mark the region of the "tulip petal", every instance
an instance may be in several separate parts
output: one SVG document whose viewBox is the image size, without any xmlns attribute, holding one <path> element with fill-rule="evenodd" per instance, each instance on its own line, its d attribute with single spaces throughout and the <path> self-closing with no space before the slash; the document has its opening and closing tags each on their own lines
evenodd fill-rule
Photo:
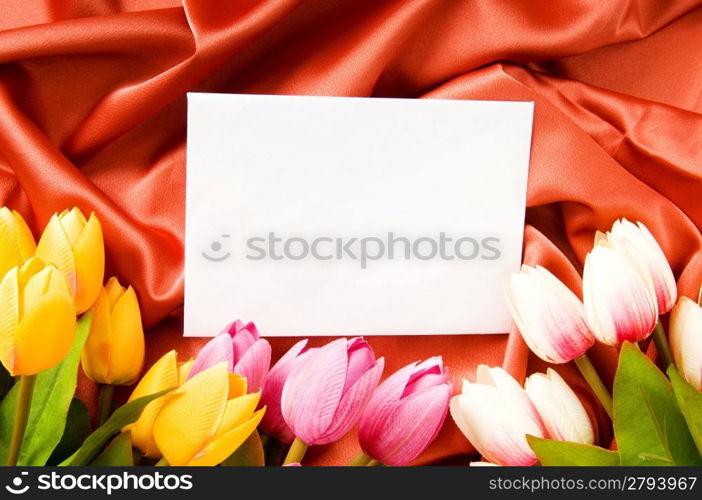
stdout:
<svg viewBox="0 0 702 500">
<path fill-rule="evenodd" d="M 374 366 L 376 362 L 374 354 L 368 343 L 361 337 L 358 337 L 348 340 L 348 363 L 346 379 L 343 391 L 344 393 L 364 374 L 372 367 Z"/>
<path fill-rule="evenodd" d="M 87 222 L 82 212 L 76 207 L 75 207 L 69 211 L 62 212 L 59 216 L 62 228 L 72 246 L 78 239 Z"/>
<path fill-rule="evenodd" d="M 76 282 L 76 308 L 79 314 L 90 308 L 102 286 L 104 275 L 105 259 L 103 235 L 101 225 L 93 212 L 72 248 L 75 256 Z"/>
<path fill-rule="evenodd" d="M 340 401 L 331 424 L 323 434 L 309 442 L 305 441 L 308 445 L 326 444 L 337 441 L 347 433 L 348 433 L 355 424 L 371 398 L 374 390 L 377 386 L 383 371 L 384 365 L 384 358 L 379 358 L 376 362 L 375 366 L 366 371 L 346 392 L 342 397 Z"/>
<path fill-rule="evenodd" d="M 136 386 L 129 399 L 130 401 L 165 390 L 177 388 L 179 382 L 176 355 L 176 351 L 172 350 L 160 358 L 144 375 Z M 153 425 L 156 417 L 165 403 L 173 396 L 169 393 L 149 403 L 144 409 L 136 422 L 125 427 L 122 431 L 131 431 L 133 445 L 141 450 L 146 457 L 159 458 L 161 454 L 153 437 Z"/>
<path fill-rule="evenodd" d="M 189 361 L 178 364 L 178 386 L 183 384 L 188 378 L 194 364 L 194 360 L 189 360 Z"/>
<path fill-rule="evenodd" d="M 677 288 L 674 276 L 667 258 L 657 241 L 645 225 L 641 222 L 635 224 L 625 219 L 615 221 L 607 240 L 615 247 L 619 247 L 632 262 L 636 265 L 641 274 L 649 275 L 655 292 L 659 313 L 663 314 L 669 311 L 675 303 L 677 295 Z"/>
<path fill-rule="evenodd" d="M 64 274 L 74 295 L 77 287 L 76 281 L 77 277 L 76 264 L 72 247 L 62 227 L 57 215 L 55 213 L 51 218 L 44 231 L 37 246 L 35 256 L 44 262 L 53 264 Z"/>
<path fill-rule="evenodd" d="M 375 390 L 369 402 L 364 411 L 359 428 L 359 440 L 361 444 L 374 441 L 379 436 L 385 433 L 386 424 L 396 412 L 401 400 L 406 387 L 411 377 L 416 369 L 417 364 L 413 363 L 402 368 L 391 375 Z M 367 414 L 371 418 L 365 418 Z"/>
<path fill-rule="evenodd" d="M 284 355 L 280 357 L 276 363 L 271 369 L 269 373 L 272 374 L 277 373 L 277 371 L 284 371 L 284 367 L 289 363 L 293 361 L 301 355 L 306 348 L 308 343 L 308 339 L 303 339 L 292 346 Z M 268 384 L 268 380 L 266 380 L 266 384 Z"/>
<path fill-rule="evenodd" d="M 361 440 L 361 431 L 359 431 L 359 441 L 367 445 L 364 451 L 370 456 L 385 464 L 397 466 L 406 465 L 419 456 L 436 437 L 444 421 L 448 410 L 451 388 L 447 385 L 438 385 L 421 392 L 415 393 L 401 400 L 394 413 L 387 416 L 383 426 L 384 431 L 373 436 L 366 436 Z"/>
<path fill-rule="evenodd" d="M 225 332 L 216 336 L 206 343 L 199 352 L 190 371 L 189 377 L 191 378 L 203 371 L 222 362 L 226 363 L 228 372 L 233 370 L 233 354 L 231 338 Z"/>
<path fill-rule="evenodd" d="M 37 300 L 25 314 L 20 321 L 15 340 L 15 354 L 14 375 L 32 375 L 52 367 L 59 363 L 68 352 L 75 336 L 76 317 L 72 297 L 65 291 L 53 289 Z"/>
<path fill-rule="evenodd" d="M 88 377 L 92 380 L 101 383 L 108 383 L 108 375 L 111 355 L 110 350 L 111 329 L 110 308 L 108 297 L 104 290 L 101 290 L 96 300 L 91 309 L 93 315 L 90 330 L 81 358 L 81 362 L 83 369 Z"/>
<path fill-rule="evenodd" d="M 252 322 L 245 325 L 240 321 L 238 320 L 223 331 L 228 332 L 232 340 L 233 349 L 235 362 L 241 359 L 243 356 L 259 338 L 259 334 Z"/>
<path fill-rule="evenodd" d="M 22 259 L 20 252 L 14 221 L 10 211 L 5 206 L 0 209 L 0 276 L 4 276 L 7 271 L 17 265 L 21 265 Z"/>
<path fill-rule="evenodd" d="M 250 346 L 250 347 L 233 367 L 232 371 L 245 377 L 248 383 L 248 389 L 251 393 L 260 391 L 265 377 L 269 370 L 271 357 L 271 347 L 268 341 L 264 339 L 259 339 Z"/>
<path fill-rule="evenodd" d="M 14 374 L 15 356 L 15 341 L 19 320 L 19 303 L 18 272 L 18 268 L 13 268 L 0 280 L 0 303 L 3 305 L 0 308 L 0 360 L 10 374 Z"/>
<path fill-rule="evenodd" d="M 499 394 L 508 402 L 513 409 L 528 416 L 530 421 L 534 423 L 538 428 L 540 434 L 545 436 L 546 430 L 541 418 L 532 402 L 525 391 L 516 381 L 516 380 L 503 369 L 498 367 L 489 368 L 489 373 Z"/>
<path fill-rule="evenodd" d="M 174 397 L 168 400 L 156 417 L 153 428 L 155 440 L 161 452 L 170 465 L 186 465 L 207 443 L 216 430 L 223 415 L 229 389 L 226 365 L 222 363 L 206 370 L 191 378 L 174 392 Z"/>
<path fill-rule="evenodd" d="M 533 465 L 536 461 L 536 457 L 529 447 L 525 437 L 527 433 L 543 438 L 540 428 L 531 420 L 524 415 L 515 414 L 514 409 L 505 404 L 496 389 L 480 384 L 470 384 L 469 389 L 461 395 L 453 397 L 450 404 L 451 414 L 459 428 L 482 455 L 492 462 L 504 465 L 524 466 Z"/>
<path fill-rule="evenodd" d="M 316 351 L 290 375 L 284 386 L 281 398 L 282 415 L 295 435 L 301 438 L 304 442 L 322 434 L 330 425 L 340 401 L 346 377 L 347 361 L 347 341 L 344 337 L 328 343 Z"/>
<path fill-rule="evenodd" d="M 153 431 L 154 422 L 156 417 L 167 402 L 175 396 L 171 392 L 152 401 L 143 409 L 139 419 L 135 422 L 124 427 L 121 432 L 130 432 L 132 437 L 132 444 L 141 451 L 144 456 L 150 458 L 160 458 L 162 454 L 154 438 Z"/>
<path fill-rule="evenodd" d="M 443 361 L 441 356 L 436 356 L 426 360 L 418 365 L 416 367 L 407 383 L 402 395 L 404 397 L 424 390 L 434 386 L 448 383 L 449 379 L 447 370 L 443 366 Z"/>
<path fill-rule="evenodd" d="M 191 466 L 214 466 L 222 462 L 241 446 L 248 437 L 254 432 L 265 412 L 265 408 L 253 414 L 251 418 L 240 425 L 224 434 L 211 442 L 187 464 Z"/>
<path fill-rule="evenodd" d="M 477 449 L 492 462 L 504 465 L 531 465 L 536 461 L 536 457 L 526 441 L 525 435 L 530 434 L 539 437 L 545 437 L 544 424 L 526 393 L 512 377 L 501 368 L 490 368 L 481 364 L 477 371 L 476 384 L 463 380 L 462 394 L 451 399 L 450 407 L 451 414 L 458 427 Z"/>
<path fill-rule="evenodd" d="M 109 303 L 110 310 L 114 307 L 117 302 L 122 296 L 126 291 L 126 290 L 119 282 L 116 277 L 110 277 L 104 287 L 104 290 L 107 296 Z"/>
<path fill-rule="evenodd" d="M 617 345 L 626 340 L 635 342 L 645 339 L 652 331 L 659 316 L 654 292 L 649 288 L 631 263 L 609 247 L 597 246 L 586 256 L 583 284 L 584 305 L 587 321 L 598 340 L 609 345 Z"/>
<path fill-rule="evenodd" d="M 576 295 L 548 271 L 541 267 L 533 268 L 523 265 L 520 273 L 513 274 L 506 295 L 508 304 L 521 335 L 532 351 L 547 362 L 556 363 L 565 363 L 577 358 L 593 345 L 595 340 L 586 322 L 584 307 Z"/>
<path fill-rule="evenodd" d="M 21 257 L 23 261 L 29 259 L 35 254 L 36 248 L 36 243 L 33 234 L 22 217 L 18 212 L 13 210 L 12 214 L 15 220 L 16 239 Z"/>
<path fill-rule="evenodd" d="M 107 375 L 108 383 L 115 385 L 129 385 L 137 379 L 143 367 L 145 354 L 145 342 L 139 306 L 136 295 L 132 287 L 129 287 L 125 293 L 119 298 L 112 310 L 110 322 L 112 326 L 109 342 L 110 355 L 109 368 Z"/>
<path fill-rule="evenodd" d="M 228 376 L 228 395 L 227 399 L 232 399 L 247 394 L 248 388 L 247 379 L 237 374 L 231 373 L 229 371 Z"/>
<path fill-rule="evenodd" d="M 698 390 L 702 390 L 702 309 L 698 304 L 686 297 L 682 297 L 672 311 L 670 321 L 670 346 L 677 367 L 682 376 L 694 387 Z"/>
<path fill-rule="evenodd" d="M 20 320 L 24 314 L 28 310 L 49 291 L 52 280 L 52 272 L 55 268 L 46 266 L 34 274 L 28 276 L 23 286 L 20 287 L 20 300 L 19 304 Z"/>
<path fill-rule="evenodd" d="M 3 206 L 0 210 L 0 277 L 4 276 L 8 270 L 33 256 L 36 249 L 36 245 L 32 234 L 24 220 L 19 213 L 15 211 L 11 211 Z"/>
<path fill-rule="evenodd" d="M 285 444 L 291 443 L 294 437 L 290 429 L 284 420 L 281 411 L 281 397 L 284 384 L 289 374 L 299 366 L 313 350 L 303 352 L 308 341 L 305 339 L 297 343 L 281 357 L 271 369 L 265 378 L 262 393 L 260 405 L 268 407 L 261 422 L 261 428 L 281 442 Z"/>
<path fill-rule="evenodd" d="M 216 439 L 230 430 L 240 425 L 250 418 L 259 402 L 260 398 L 260 393 L 252 393 L 236 397 L 227 401 L 222 418 L 212 440 Z"/>
<path fill-rule="evenodd" d="M 525 390 L 542 418 L 549 435 L 552 439 L 589 444 L 594 443 L 594 431 L 588 414 L 577 396 L 557 372 L 549 368 L 546 375 L 539 373 L 532 374 L 526 381 Z"/>
<path fill-rule="evenodd" d="M 160 392 L 166 390 L 173 389 L 178 386 L 178 379 L 177 354 L 175 350 L 171 350 L 165 354 L 150 367 L 140 380 L 130 396 L 129 401 L 133 401 L 139 398 Z"/>
</svg>

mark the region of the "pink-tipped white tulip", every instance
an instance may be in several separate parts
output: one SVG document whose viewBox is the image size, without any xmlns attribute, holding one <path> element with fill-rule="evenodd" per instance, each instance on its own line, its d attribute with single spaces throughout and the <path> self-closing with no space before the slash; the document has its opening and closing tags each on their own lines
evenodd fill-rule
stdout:
<svg viewBox="0 0 702 500">
<path fill-rule="evenodd" d="M 278 361 L 270 370 L 266 376 L 259 407 L 266 406 L 266 411 L 259 425 L 261 429 L 282 443 L 289 444 L 293 441 L 294 437 L 293 433 L 283 418 L 281 410 L 281 397 L 285 382 L 292 371 L 298 366 L 316 349 L 306 347 L 309 340 L 305 339 L 297 343 L 284 355 Z"/>
<path fill-rule="evenodd" d="M 281 409 L 283 417 L 295 436 L 308 445 L 318 445 L 327 444 L 338 440 L 350 430 L 357 421 L 368 402 L 379 381 L 384 365 L 384 358 L 376 360 L 371 348 L 361 336 L 348 340 L 344 338 L 336 340 L 320 348 L 307 357 L 288 377 L 284 385 L 281 400 Z"/>
<path fill-rule="evenodd" d="M 594 430 L 590 418 L 578 397 L 557 372 L 549 367 L 546 374 L 536 373 L 528 377 L 525 384 L 525 390 L 539 413 L 549 434 L 550 438 L 562 441 L 576 442 L 586 444 L 594 444 Z"/>
<path fill-rule="evenodd" d="M 540 266 L 532 267 L 523 265 L 520 272 L 512 275 L 507 293 L 508 302 L 514 320 L 528 346 L 540 358 L 551 363 L 565 363 L 581 356 L 594 344 L 595 339 L 586 321 L 584 306 L 575 294 L 546 269 Z"/>
<path fill-rule="evenodd" d="M 469 466 L 474 467 L 483 467 L 487 466 L 488 467 L 498 466 L 500 465 L 491 462 L 483 461 L 474 461 L 469 463 Z"/>
<path fill-rule="evenodd" d="M 526 439 L 527 434 L 539 437 L 546 437 L 546 431 L 542 420 L 525 391 L 507 372 L 500 368 L 490 368 L 481 364 L 477 371 L 477 379 L 474 384 L 464 380 L 461 394 L 453 397 L 450 403 L 451 415 L 461 431 L 482 455 L 489 461 L 500 465 L 519 466 L 533 465 L 537 458 L 529 446 Z"/>
<path fill-rule="evenodd" d="M 681 297 L 672 311 L 670 321 L 670 343 L 672 354 L 679 372 L 690 384 L 698 390 L 702 390 L 702 309 L 698 304 L 686 297 Z"/>
<path fill-rule="evenodd" d="M 611 231 L 605 234 L 599 233 L 596 237 L 596 245 L 604 242 L 632 263 L 645 281 L 649 282 L 654 291 L 659 314 L 664 314 L 670 311 L 675 303 L 677 295 L 677 289 L 674 275 L 665 255 L 656 240 L 644 224 L 640 222 L 635 224 L 625 219 L 614 221 Z"/>
<path fill-rule="evenodd" d="M 260 390 L 270 366 L 271 354 L 271 346 L 265 339 L 261 339 L 258 331 L 253 323 L 244 324 L 238 320 L 224 327 L 222 332 L 212 339 L 201 349 L 196 358 L 189 375 L 189 379 L 203 371 L 222 362 L 226 362 L 228 371 L 245 377 L 247 381 L 248 392 L 253 393 Z"/>
<path fill-rule="evenodd" d="M 384 464 L 397 466 L 409 464 L 434 441 L 446 417 L 451 393 L 451 385 L 441 357 L 433 357 L 421 363 L 413 363 L 401 369 L 386 379 L 376 390 L 361 417 L 359 428 L 359 442 L 365 454 Z"/>
<path fill-rule="evenodd" d="M 622 255 L 600 241 L 586 257 L 584 269 L 583 284 L 584 305 L 587 321 L 597 340 L 608 345 L 618 345 L 625 341 L 637 342 L 646 338 L 654 329 L 658 316 L 656 297 L 650 282 L 644 279 L 633 264 Z"/>
</svg>

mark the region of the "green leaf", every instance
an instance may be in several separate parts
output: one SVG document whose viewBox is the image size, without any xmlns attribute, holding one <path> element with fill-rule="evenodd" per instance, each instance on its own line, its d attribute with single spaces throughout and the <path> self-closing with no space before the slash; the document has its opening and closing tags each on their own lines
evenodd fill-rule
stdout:
<svg viewBox="0 0 702 500">
<path fill-rule="evenodd" d="M 702 395 L 681 376 L 674 366 L 671 365 L 668 370 L 669 375 L 679 408 L 680 408 L 699 453 L 702 457 Z"/>
<path fill-rule="evenodd" d="M 526 437 L 529 445 L 539 459 L 540 463 L 544 466 L 619 466 L 619 453 L 595 446 L 578 443 L 550 440 L 528 435 Z"/>
<path fill-rule="evenodd" d="M 258 431 L 254 431 L 240 447 L 220 465 L 224 466 L 264 466 L 265 458 L 262 443 Z"/>
<path fill-rule="evenodd" d="M 103 426 L 94 431 L 85 441 L 81 447 L 70 457 L 60 464 L 62 466 L 86 466 L 91 462 L 113 435 L 117 433 L 125 426 L 137 420 L 145 406 L 152 401 L 160 397 L 169 392 L 169 389 L 158 393 L 143 397 L 127 403 L 116 410 Z"/>
<path fill-rule="evenodd" d="M 134 461 L 132 450 L 131 436 L 129 432 L 124 432 L 117 435 L 104 450 L 90 465 L 93 466 L 134 466 Z"/>
<path fill-rule="evenodd" d="M 59 443 L 48 460 L 47 465 L 56 465 L 68 457 L 79 448 L 91 431 L 90 419 L 87 407 L 83 401 L 74 397 L 70 405 L 65 428 L 63 434 Z"/>
<path fill-rule="evenodd" d="M 53 368 L 41 372 L 37 375 L 30 412 L 18 464 L 22 466 L 38 466 L 46 464 L 53 451 L 60 441 L 65 427 L 70 405 L 76 389 L 78 368 L 83 347 L 90 329 L 92 313 L 82 315 L 77 324 L 75 338 L 70 350 L 64 359 Z M 7 454 L 13 426 L 19 388 L 17 383 L 0 404 L 0 462 L 4 464 Z"/>
<path fill-rule="evenodd" d="M 0 400 L 2 400 L 11 389 L 15 383 L 15 379 L 9 373 L 1 363 L 0 365 Z"/>
<path fill-rule="evenodd" d="M 702 462 L 677 404 L 670 381 L 658 369 L 653 362 L 644 355 L 635 344 L 625 342 L 621 349 L 619 363 L 614 383 L 614 429 L 622 465 L 627 466 L 654 465 L 702 465 Z"/>
</svg>

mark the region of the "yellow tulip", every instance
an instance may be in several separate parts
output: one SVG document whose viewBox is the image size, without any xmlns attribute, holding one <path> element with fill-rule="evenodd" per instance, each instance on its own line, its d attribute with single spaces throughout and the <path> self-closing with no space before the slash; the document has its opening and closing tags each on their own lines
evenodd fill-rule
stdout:
<svg viewBox="0 0 702 500">
<path fill-rule="evenodd" d="M 6 206 L 0 209 L 0 279 L 13 267 L 20 265 L 34 255 L 36 248 L 36 244 L 33 235 L 22 217 L 18 212 L 9 210 Z"/>
<path fill-rule="evenodd" d="M 261 393 L 246 394 L 246 381 L 243 377 L 227 372 L 226 363 L 220 363 L 195 375 L 173 392 L 171 397 L 167 399 L 154 421 L 153 434 L 158 447 L 169 465 L 178 466 L 213 466 L 222 462 L 238 448 L 255 430 L 263 415 L 265 408 L 255 412 Z"/>
<path fill-rule="evenodd" d="M 92 212 L 87 222 L 80 209 L 74 208 L 59 214 L 54 214 L 44 230 L 36 249 L 36 256 L 49 263 L 53 264 L 64 273 L 75 296 L 76 309 L 79 314 L 88 310 L 96 299 L 102 287 L 105 260 L 103 236 L 101 226 L 97 217 Z"/>
<path fill-rule="evenodd" d="M 130 397 L 130 401 L 166 390 L 175 389 L 186 379 L 187 373 L 181 377 L 181 370 L 178 365 L 176 357 L 176 351 L 172 350 L 159 359 L 144 375 L 135 388 Z M 144 409 L 137 421 L 127 426 L 121 430 L 131 432 L 133 445 L 141 451 L 146 457 L 155 458 L 160 458 L 161 454 L 153 437 L 153 426 L 155 418 L 172 393 L 168 393 L 164 396 L 151 401 Z"/>
<path fill-rule="evenodd" d="M 136 295 L 132 287 L 124 288 L 114 276 L 108 280 L 104 288 L 100 290 L 97 299 L 91 308 L 93 315 L 90 331 L 81 358 L 82 367 L 88 377 L 95 382 L 102 384 L 117 385 L 130 385 L 136 381 L 143 367 L 145 346 L 140 310 Z"/>
<path fill-rule="evenodd" d="M 64 276 L 52 265 L 48 265 L 33 256 L 20 267 L 14 267 L 0 280 L 0 360 L 11 375 L 32 375 L 52 367 L 61 361 L 69 350 L 75 335 L 76 315 L 73 300 L 69 286 Z"/>
</svg>

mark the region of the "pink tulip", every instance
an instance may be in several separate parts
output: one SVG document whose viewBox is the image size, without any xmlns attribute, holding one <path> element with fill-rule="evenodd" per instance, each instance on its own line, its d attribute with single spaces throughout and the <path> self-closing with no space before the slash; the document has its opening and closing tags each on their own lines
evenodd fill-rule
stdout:
<svg viewBox="0 0 702 500">
<path fill-rule="evenodd" d="M 524 265 L 520 272 L 512 275 L 507 294 L 508 303 L 515 322 L 523 338 L 533 352 L 542 359 L 551 363 L 565 363 L 581 356 L 594 344 L 595 339 L 587 323 L 583 304 L 574 293 L 547 270 L 541 266 L 533 267 Z"/>
<path fill-rule="evenodd" d="M 631 262 L 645 281 L 653 288 L 656 299 L 659 314 L 664 314 L 670 311 L 675 303 L 677 295 L 677 288 L 673 273 L 665 255 L 653 236 L 643 223 L 639 222 L 635 224 L 625 219 L 614 221 L 611 231 L 605 234 L 600 233 L 596 234 L 596 245 L 604 242 Z"/>
<path fill-rule="evenodd" d="M 292 371 L 304 361 L 316 348 L 310 349 L 306 347 L 308 340 L 302 340 L 294 345 L 271 369 L 266 377 L 259 406 L 267 408 L 259 427 L 274 438 L 283 443 L 288 444 L 293 441 L 294 436 L 284 419 L 281 412 L 281 396 L 285 382 Z"/>
<path fill-rule="evenodd" d="M 461 431 L 482 455 L 490 462 L 501 465 L 516 466 L 525 466 L 532 465 L 538 460 L 526 441 L 526 434 L 544 438 L 547 434 L 542 420 L 525 391 L 507 372 L 500 368 L 490 368 L 481 364 L 477 371 L 477 379 L 474 384 L 464 380 L 461 394 L 453 397 L 450 403 L 451 415 Z"/>
<path fill-rule="evenodd" d="M 605 344 L 616 346 L 625 341 L 637 342 L 648 337 L 655 327 L 658 317 L 658 308 L 653 285 L 640 274 L 635 266 L 620 253 L 611 248 L 605 241 L 601 240 L 586 257 L 583 280 L 583 292 L 585 312 L 588 323 L 597 340 Z"/>
<path fill-rule="evenodd" d="M 200 350 L 190 371 L 189 378 L 204 370 L 222 362 L 226 362 L 228 371 L 241 375 L 247 379 L 248 392 L 252 393 L 260 390 L 270 365 L 271 353 L 271 346 L 265 339 L 261 339 L 255 325 L 251 322 L 245 325 L 238 320 L 226 326 L 223 331 L 211 340 Z"/>
<path fill-rule="evenodd" d="M 377 388 L 361 417 L 359 428 L 359 441 L 365 454 L 384 464 L 398 466 L 410 463 L 433 442 L 442 426 L 447 413 L 451 390 L 448 374 L 441 357 L 433 357 L 422 363 L 413 363 L 401 369 L 392 375 Z"/>
<path fill-rule="evenodd" d="M 371 348 L 361 336 L 348 340 L 344 338 L 336 340 L 315 351 L 289 375 L 284 385 L 281 400 L 282 415 L 295 436 L 308 445 L 316 445 L 327 444 L 338 440 L 352 428 L 367 404 L 380 378 L 384 365 L 384 358 L 376 360 Z"/>
<path fill-rule="evenodd" d="M 686 297 L 681 297 L 672 311 L 670 321 L 670 343 L 672 354 L 679 372 L 689 383 L 699 391 L 702 390 L 702 306 Z"/>
</svg>

